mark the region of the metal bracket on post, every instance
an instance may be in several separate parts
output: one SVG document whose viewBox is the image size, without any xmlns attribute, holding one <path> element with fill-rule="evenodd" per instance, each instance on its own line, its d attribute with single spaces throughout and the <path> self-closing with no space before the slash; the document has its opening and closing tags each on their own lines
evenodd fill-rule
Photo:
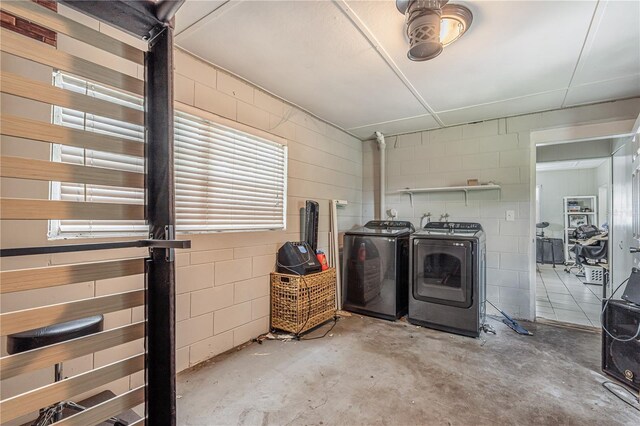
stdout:
<svg viewBox="0 0 640 426">
<path fill-rule="evenodd" d="M 175 240 L 175 227 L 172 225 L 166 225 L 165 228 L 165 240 L 166 240 L 170 241 Z M 166 255 L 165 257 L 168 262 L 173 262 L 175 259 L 175 249 L 173 248 L 167 248 L 166 251 Z"/>
</svg>

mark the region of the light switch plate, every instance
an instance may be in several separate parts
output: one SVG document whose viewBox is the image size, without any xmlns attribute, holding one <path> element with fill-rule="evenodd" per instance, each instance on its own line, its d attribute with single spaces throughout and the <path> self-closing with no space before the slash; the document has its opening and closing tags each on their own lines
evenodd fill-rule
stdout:
<svg viewBox="0 0 640 426">
<path fill-rule="evenodd" d="M 513 210 L 507 210 L 506 213 L 506 221 L 515 221 L 515 211 Z"/>
</svg>

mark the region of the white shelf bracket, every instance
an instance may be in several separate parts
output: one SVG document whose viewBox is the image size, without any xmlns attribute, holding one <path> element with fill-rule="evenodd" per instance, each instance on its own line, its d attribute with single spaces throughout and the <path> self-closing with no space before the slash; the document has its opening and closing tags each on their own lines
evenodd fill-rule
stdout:
<svg viewBox="0 0 640 426">
<path fill-rule="evenodd" d="M 468 206 L 468 191 L 465 189 L 463 189 L 464 195 L 465 206 Z"/>
</svg>

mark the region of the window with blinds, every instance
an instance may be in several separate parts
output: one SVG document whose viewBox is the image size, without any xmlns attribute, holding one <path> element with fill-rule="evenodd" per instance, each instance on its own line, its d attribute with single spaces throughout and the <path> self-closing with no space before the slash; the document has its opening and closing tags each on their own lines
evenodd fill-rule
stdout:
<svg viewBox="0 0 640 426">
<path fill-rule="evenodd" d="M 285 145 L 176 110 L 174 153 L 175 169 L 177 230 L 181 232 L 213 232 L 251 230 L 276 230 L 286 228 L 287 149 Z M 99 237 L 122 235 L 146 235 L 147 229 L 143 221 L 104 221 L 63 220 L 50 222 L 50 238 Z M 129 203 L 144 203 L 144 190 L 93 185 L 53 182 L 51 188 L 51 198 L 58 200 Z M 144 127 L 56 106 L 53 111 L 54 124 L 103 133 L 143 141 Z M 144 164 L 141 158 L 54 144 L 52 158 L 56 161 L 129 171 L 144 172 Z M 143 109 L 143 100 L 136 96 L 85 81 L 79 78 L 58 72 L 54 76 L 54 83 L 59 87 L 139 109 Z"/>
</svg>

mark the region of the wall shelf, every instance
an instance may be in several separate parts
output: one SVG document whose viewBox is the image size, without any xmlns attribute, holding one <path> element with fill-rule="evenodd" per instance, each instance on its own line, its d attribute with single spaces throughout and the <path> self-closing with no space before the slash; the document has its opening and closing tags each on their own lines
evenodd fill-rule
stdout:
<svg viewBox="0 0 640 426">
<path fill-rule="evenodd" d="M 393 192 L 399 194 L 406 194 L 410 196 L 411 205 L 413 206 L 413 194 L 426 193 L 451 192 L 464 192 L 465 205 L 467 205 L 469 192 L 474 192 L 492 190 L 499 190 L 501 189 L 500 185 L 492 184 L 486 184 L 488 185 L 464 186 L 436 187 L 428 188 L 407 188 Z"/>
</svg>

